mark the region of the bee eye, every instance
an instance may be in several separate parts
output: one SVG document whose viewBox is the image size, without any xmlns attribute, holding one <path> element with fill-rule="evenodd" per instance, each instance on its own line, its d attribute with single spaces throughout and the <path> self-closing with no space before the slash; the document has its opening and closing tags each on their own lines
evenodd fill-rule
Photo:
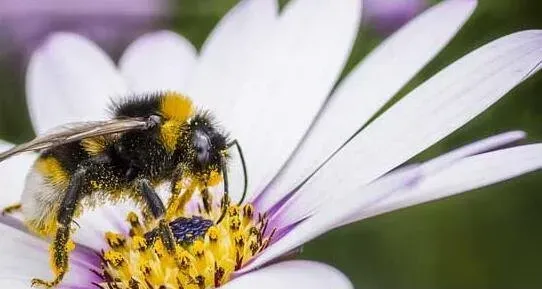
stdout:
<svg viewBox="0 0 542 289">
<path fill-rule="evenodd" d="M 209 160 L 210 154 L 209 156 L 211 146 L 209 138 L 205 134 L 200 132 L 196 132 L 193 137 L 193 141 L 194 149 L 197 155 L 197 161 L 200 163 L 207 163 Z"/>
</svg>

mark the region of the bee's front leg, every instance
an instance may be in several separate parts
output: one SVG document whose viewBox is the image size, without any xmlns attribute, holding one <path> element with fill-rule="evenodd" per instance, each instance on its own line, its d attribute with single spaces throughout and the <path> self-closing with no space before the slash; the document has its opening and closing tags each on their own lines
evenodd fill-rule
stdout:
<svg viewBox="0 0 542 289">
<path fill-rule="evenodd" d="M 174 236 L 167 222 L 164 218 L 166 211 L 165 207 L 162 201 L 151 185 L 150 181 L 145 179 L 137 179 L 137 185 L 142 196 L 146 204 L 148 209 L 154 218 L 154 219 L 159 221 L 158 232 L 158 236 L 167 250 L 169 254 L 177 258 Z"/>
<path fill-rule="evenodd" d="M 70 238 L 71 228 L 70 226 L 72 222 L 75 210 L 80 199 L 82 186 L 85 172 L 85 169 L 78 169 L 71 178 L 63 199 L 60 205 L 57 217 L 58 226 L 55 237 L 51 245 L 50 251 L 51 257 L 51 264 L 55 277 L 51 282 L 36 278 L 32 280 L 32 286 L 42 286 L 46 288 L 51 288 L 57 286 L 62 280 L 68 270 L 69 260 L 69 252 L 74 249 L 74 245 Z"/>
<path fill-rule="evenodd" d="M 51 281 L 47 281 L 40 279 L 36 278 L 32 279 L 31 283 L 32 287 L 36 287 L 41 286 L 45 288 L 51 288 L 57 286 L 62 280 L 68 269 L 69 251 L 73 248 L 69 248 L 70 236 L 70 229 L 66 227 L 59 227 L 56 234 L 55 238 L 52 243 L 50 252 L 51 256 L 51 264 L 55 278 Z"/>
<path fill-rule="evenodd" d="M 180 180 L 182 180 L 182 171 L 183 173 L 182 165 L 178 165 L 171 177 L 171 184 L 170 195 L 167 203 L 166 214 L 166 218 L 169 218 L 168 219 L 177 212 L 179 204 L 179 197 L 181 189 L 182 189 L 180 184 L 179 183 Z"/>
</svg>

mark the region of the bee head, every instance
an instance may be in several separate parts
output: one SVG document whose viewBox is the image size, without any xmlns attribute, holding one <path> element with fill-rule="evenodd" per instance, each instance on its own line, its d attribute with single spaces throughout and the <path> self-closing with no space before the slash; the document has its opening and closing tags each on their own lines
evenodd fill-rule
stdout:
<svg viewBox="0 0 542 289">
<path fill-rule="evenodd" d="M 218 129 L 208 114 L 204 113 L 194 115 L 189 124 L 189 131 L 191 132 L 189 141 L 192 148 L 192 152 L 189 156 L 189 163 L 195 170 L 208 172 L 212 170 L 221 170 L 222 168 L 225 156 L 225 151 L 227 147 L 227 137 L 222 133 Z"/>
</svg>

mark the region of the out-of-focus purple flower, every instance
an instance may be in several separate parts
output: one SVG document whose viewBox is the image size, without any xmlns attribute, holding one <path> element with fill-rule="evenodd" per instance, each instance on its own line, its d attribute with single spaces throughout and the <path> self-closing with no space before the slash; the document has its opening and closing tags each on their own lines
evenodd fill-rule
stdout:
<svg viewBox="0 0 542 289">
<path fill-rule="evenodd" d="M 428 5 L 427 0 L 364 0 L 364 8 L 365 23 L 371 26 L 379 32 L 383 34 L 388 34 L 394 31 L 424 10 Z"/>
<path fill-rule="evenodd" d="M 0 0 L 0 54 L 15 52 L 29 53 L 51 32 L 60 30 L 76 32 L 86 36 L 108 50 L 125 45 L 139 35 L 157 27 L 160 22 L 167 18 L 171 5 L 167 0 L 40 0 Z"/>
</svg>

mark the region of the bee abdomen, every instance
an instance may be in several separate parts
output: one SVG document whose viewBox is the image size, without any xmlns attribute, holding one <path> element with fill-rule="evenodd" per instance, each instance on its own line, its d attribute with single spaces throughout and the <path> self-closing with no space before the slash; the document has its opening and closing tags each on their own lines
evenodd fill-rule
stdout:
<svg viewBox="0 0 542 289">
<path fill-rule="evenodd" d="M 27 175 L 25 187 L 21 199 L 22 207 L 22 211 L 25 221 L 31 230 L 42 236 L 52 236 L 56 230 L 56 213 L 63 196 L 62 192 L 65 185 L 66 176 L 57 171 L 49 171 L 55 174 L 54 178 L 46 173 L 43 168 L 44 164 L 42 159 L 38 159 L 35 165 Z M 49 164 L 48 168 L 55 168 Z"/>
</svg>

